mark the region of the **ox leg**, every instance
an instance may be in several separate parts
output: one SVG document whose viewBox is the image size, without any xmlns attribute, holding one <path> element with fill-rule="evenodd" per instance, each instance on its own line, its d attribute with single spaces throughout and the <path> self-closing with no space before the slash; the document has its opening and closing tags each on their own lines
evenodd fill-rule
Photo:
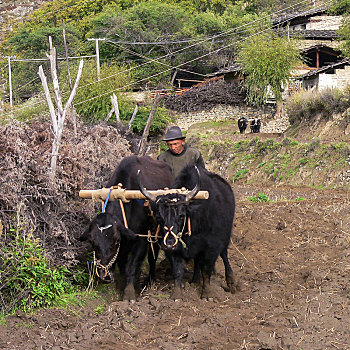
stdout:
<svg viewBox="0 0 350 350">
<path fill-rule="evenodd" d="M 150 243 L 148 251 L 148 258 L 149 268 L 148 283 L 149 287 L 155 279 L 156 271 L 156 263 L 159 253 L 159 249 L 160 249 L 158 244 L 153 244 L 153 251 L 151 245 L 153 243 Z"/>
<path fill-rule="evenodd" d="M 200 263 L 197 257 L 196 259 L 195 257 L 194 262 L 194 269 L 193 273 L 192 282 L 193 283 L 199 284 L 200 282 Z"/>
<path fill-rule="evenodd" d="M 221 253 L 220 255 L 223 261 L 225 268 L 225 277 L 228 289 L 232 294 L 236 292 L 238 289 L 238 287 L 234 280 L 234 276 L 233 271 L 230 264 L 228 259 L 227 248 L 225 248 Z"/>
<path fill-rule="evenodd" d="M 201 296 L 202 299 L 212 300 L 215 296 L 215 294 L 210 285 L 210 281 L 212 272 L 215 264 L 216 258 L 210 257 L 206 258 L 208 259 L 203 260 L 201 268 L 202 271 L 203 283 L 202 291 Z"/>
<path fill-rule="evenodd" d="M 126 268 L 126 285 L 124 291 L 123 300 L 134 301 L 136 300 L 135 284 L 140 274 L 141 270 L 141 266 L 142 262 L 145 257 L 147 250 L 147 242 L 143 239 L 135 243 L 134 249 L 132 249 Z"/>
<path fill-rule="evenodd" d="M 166 254 L 171 264 L 173 276 L 174 278 L 174 290 L 172 294 L 172 299 L 176 300 L 181 299 L 182 299 L 182 282 L 184 271 L 184 264 L 182 259 L 181 256 Z"/>
</svg>

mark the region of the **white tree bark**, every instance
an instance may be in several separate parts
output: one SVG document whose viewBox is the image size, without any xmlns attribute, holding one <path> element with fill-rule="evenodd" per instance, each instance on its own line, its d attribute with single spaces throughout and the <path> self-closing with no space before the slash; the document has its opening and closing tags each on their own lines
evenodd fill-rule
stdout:
<svg viewBox="0 0 350 350">
<path fill-rule="evenodd" d="M 52 122 L 54 139 L 52 145 L 50 177 L 53 181 L 55 177 L 57 166 L 57 160 L 61 141 L 63 133 L 64 123 L 67 113 L 73 102 L 82 73 L 84 61 L 80 61 L 77 75 L 74 86 L 68 99 L 64 107 L 63 108 L 61 93 L 60 93 L 58 77 L 56 67 L 56 49 L 52 45 L 51 37 L 49 38 L 50 44 L 50 55 L 47 55 L 50 60 L 51 72 L 54 87 L 56 106 L 57 104 L 57 111 L 55 111 L 48 86 L 46 77 L 41 66 L 39 68 L 39 73 L 45 93 L 46 98 L 49 108 Z"/>
<path fill-rule="evenodd" d="M 52 122 L 53 130 L 55 134 L 57 131 L 57 119 L 54 106 L 52 101 L 45 74 L 44 74 L 42 66 L 39 66 L 39 71 L 38 73 L 41 79 L 45 94 L 46 99 L 48 104 Z"/>
<path fill-rule="evenodd" d="M 127 129 L 128 133 L 130 131 L 132 124 L 135 118 L 138 111 L 138 106 L 136 103 L 136 105 L 131 118 L 128 124 Z"/>
<path fill-rule="evenodd" d="M 117 97 L 113 92 L 113 95 L 111 96 L 111 100 L 114 111 L 115 112 L 117 125 L 118 127 L 121 126 L 120 114 L 119 109 Z"/>
</svg>

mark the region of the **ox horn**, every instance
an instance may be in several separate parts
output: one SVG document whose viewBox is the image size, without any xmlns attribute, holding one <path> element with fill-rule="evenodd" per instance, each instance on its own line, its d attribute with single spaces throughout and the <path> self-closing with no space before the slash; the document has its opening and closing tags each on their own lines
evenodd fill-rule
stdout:
<svg viewBox="0 0 350 350">
<path fill-rule="evenodd" d="M 143 186 L 141 182 L 140 175 L 140 168 L 137 172 L 137 180 L 139 188 L 142 194 L 148 199 L 152 202 L 155 202 L 156 200 L 156 196 L 146 190 Z"/>
<path fill-rule="evenodd" d="M 200 188 L 200 175 L 199 170 L 197 166 L 194 166 L 195 169 L 197 174 L 197 182 L 195 186 L 186 196 L 186 197 L 185 201 L 188 202 L 197 194 Z"/>
</svg>

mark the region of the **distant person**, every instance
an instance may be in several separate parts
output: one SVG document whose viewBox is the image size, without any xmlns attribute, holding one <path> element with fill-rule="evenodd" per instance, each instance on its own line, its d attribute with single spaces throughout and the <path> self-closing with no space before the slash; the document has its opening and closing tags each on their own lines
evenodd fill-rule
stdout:
<svg viewBox="0 0 350 350">
<path fill-rule="evenodd" d="M 251 133 L 258 133 L 260 132 L 261 124 L 261 123 L 260 119 L 255 116 L 251 121 L 250 125 L 251 131 Z"/>
<path fill-rule="evenodd" d="M 195 164 L 198 166 L 205 168 L 205 165 L 201 153 L 196 149 L 188 146 L 185 142 L 185 136 L 183 136 L 181 129 L 177 126 L 173 126 L 168 128 L 168 129 L 163 140 L 167 142 L 168 149 L 160 154 L 158 157 L 158 159 L 165 162 L 171 167 L 174 179 L 180 172 L 183 167 L 189 164 Z"/>
<path fill-rule="evenodd" d="M 240 131 L 241 134 L 245 133 L 245 131 L 247 127 L 248 123 L 247 119 L 243 116 L 241 116 L 238 120 L 238 127 Z"/>
</svg>

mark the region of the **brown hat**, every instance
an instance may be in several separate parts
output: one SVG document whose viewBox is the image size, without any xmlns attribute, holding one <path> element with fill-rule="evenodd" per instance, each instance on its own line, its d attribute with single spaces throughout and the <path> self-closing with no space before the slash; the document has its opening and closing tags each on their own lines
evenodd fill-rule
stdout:
<svg viewBox="0 0 350 350">
<path fill-rule="evenodd" d="M 165 135 L 165 139 L 164 137 L 163 141 L 170 141 L 178 139 L 184 139 L 187 137 L 183 136 L 181 129 L 177 126 L 171 126 L 173 127 L 169 127 Z"/>
</svg>

